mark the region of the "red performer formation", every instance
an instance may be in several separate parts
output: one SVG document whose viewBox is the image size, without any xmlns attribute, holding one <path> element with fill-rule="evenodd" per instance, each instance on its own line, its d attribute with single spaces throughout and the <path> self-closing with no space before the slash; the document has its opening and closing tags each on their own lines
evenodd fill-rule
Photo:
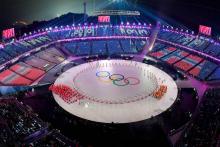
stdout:
<svg viewBox="0 0 220 147">
<path fill-rule="evenodd" d="M 84 98 L 84 96 L 79 93 L 75 90 L 74 91 L 71 87 L 64 85 L 51 85 L 49 88 L 49 90 L 58 95 L 67 103 L 69 103 L 67 104 L 73 103 L 80 99 Z"/>
<path fill-rule="evenodd" d="M 153 95 L 156 99 L 160 99 L 166 94 L 167 90 L 167 86 L 164 85 L 160 85 L 158 90 L 156 90 L 153 94 Z"/>
</svg>

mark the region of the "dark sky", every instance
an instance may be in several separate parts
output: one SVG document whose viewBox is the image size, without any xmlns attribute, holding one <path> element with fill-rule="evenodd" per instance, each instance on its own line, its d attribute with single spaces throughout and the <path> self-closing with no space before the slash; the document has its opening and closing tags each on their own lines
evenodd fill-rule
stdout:
<svg viewBox="0 0 220 147">
<path fill-rule="evenodd" d="M 29 23 L 34 20 L 45 20 L 53 18 L 62 14 L 64 14 L 70 12 L 74 12 L 78 13 L 82 12 L 83 1 L 79 0 L 0 0 L 1 2 L 0 4 L 2 12 L 0 14 L 1 14 L 1 18 L 3 18 L 3 22 L 14 22 L 20 20 L 25 21 Z M 88 8 L 90 13 L 91 9 L 91 1 L 93 0 L 88 0 Z"/>
<path fill-rule="evenodd" d="M 153 9 L 160 15 L 164 15 L 169 17 L 179 22 L 188 26 L 191 26 L 196 27 L 200 24 L 202 24 L 207 25 L 219 30 L 220 32 L 220 0 L 146 0 L 141 2 L 143 6 L 144 5 Z"/>
<path fill-rule="evenodd" d="M 191 25 L 195 27 L 199 24 L 209 25 L 216 28 L 220 30 L 220 0 L 136 0 L 139 5 L 139 7 L 143 8 L 147 11 L 154 11 L 158 15 L 162 15 L 167 16 L 183 24 Z M 82 8 L 83 0 L 0 0 L 0 28 L 4 28 L 17 21 L 24 21 L 30 23 L 35 20 L 47 20 L 68 12 L 75 12 L 79 13 L 83 11 Z M 103 8 L 109 4 L 109 0 L 103 1 L 105 0 L 88 0 L 88 11 L 90 15 L 95 10 Z M 133 0 L 130 3 L 134 2 L 135 0 Z"/>
</svg>

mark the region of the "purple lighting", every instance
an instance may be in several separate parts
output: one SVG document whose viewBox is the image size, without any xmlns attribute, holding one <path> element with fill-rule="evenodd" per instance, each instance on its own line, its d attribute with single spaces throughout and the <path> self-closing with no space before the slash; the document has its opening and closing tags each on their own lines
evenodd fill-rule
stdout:
<svg viewBox="0 0 220 147">
<path fill-rule="evenodd" d="M 4 48 L 5 47 L 1 44 L 0 43 L 0 48 Z"/>
</svg>

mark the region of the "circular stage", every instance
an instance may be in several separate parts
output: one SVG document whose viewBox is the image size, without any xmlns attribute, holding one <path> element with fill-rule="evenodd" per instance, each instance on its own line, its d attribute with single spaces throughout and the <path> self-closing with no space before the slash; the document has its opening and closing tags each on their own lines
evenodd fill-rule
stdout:
<svg viewBox="0 0 220 147">
<path fill-rule="evenodd" d="M 178 90 L 175 81 L 167 74 L 161 70 L 153 66 L 138 62 L 123 60 L 100 60 L 102 61 L 97 61 L 80 65 L 72 68 L 60 75 L 53 85 L 66 85 L 77 91 L 78 95 L 84 96 L 79 99 L 77 101 L 67 102 L 57 94 L 53 93 L 56 102 L 64 109 L 70 113 L 81 118 L 97 122 L 108 123 L 128 123 L 140 121 L 156 116 L 165 111 L 172 105 L 177 97 Z M 159 99 L 155 98 L 154 93 L 159 89 L 160 85 L 166 85 L 167 89 L 166 93 Z"/>
</svg>

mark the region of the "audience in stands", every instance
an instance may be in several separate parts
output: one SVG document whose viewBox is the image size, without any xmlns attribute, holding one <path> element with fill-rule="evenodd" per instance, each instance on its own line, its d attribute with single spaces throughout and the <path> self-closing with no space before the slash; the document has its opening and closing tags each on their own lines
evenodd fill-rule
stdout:
<svg viewBox="0 0 220 147">
<path fill-rule="evenodd" d="M 219 129 L 220 123 L 220 89 L 216 88 L 212 89 L 210 89 L 206 92 L 204 97 L 197 111 L 194 115 L 192 120 L 187 126 L 187 127 L 183 133 L 181 138 L 177 145 L 177 146 L 190 147 L 217 147 L 219 146 L 219 142 L 220 128 Z"/>
</svg>

